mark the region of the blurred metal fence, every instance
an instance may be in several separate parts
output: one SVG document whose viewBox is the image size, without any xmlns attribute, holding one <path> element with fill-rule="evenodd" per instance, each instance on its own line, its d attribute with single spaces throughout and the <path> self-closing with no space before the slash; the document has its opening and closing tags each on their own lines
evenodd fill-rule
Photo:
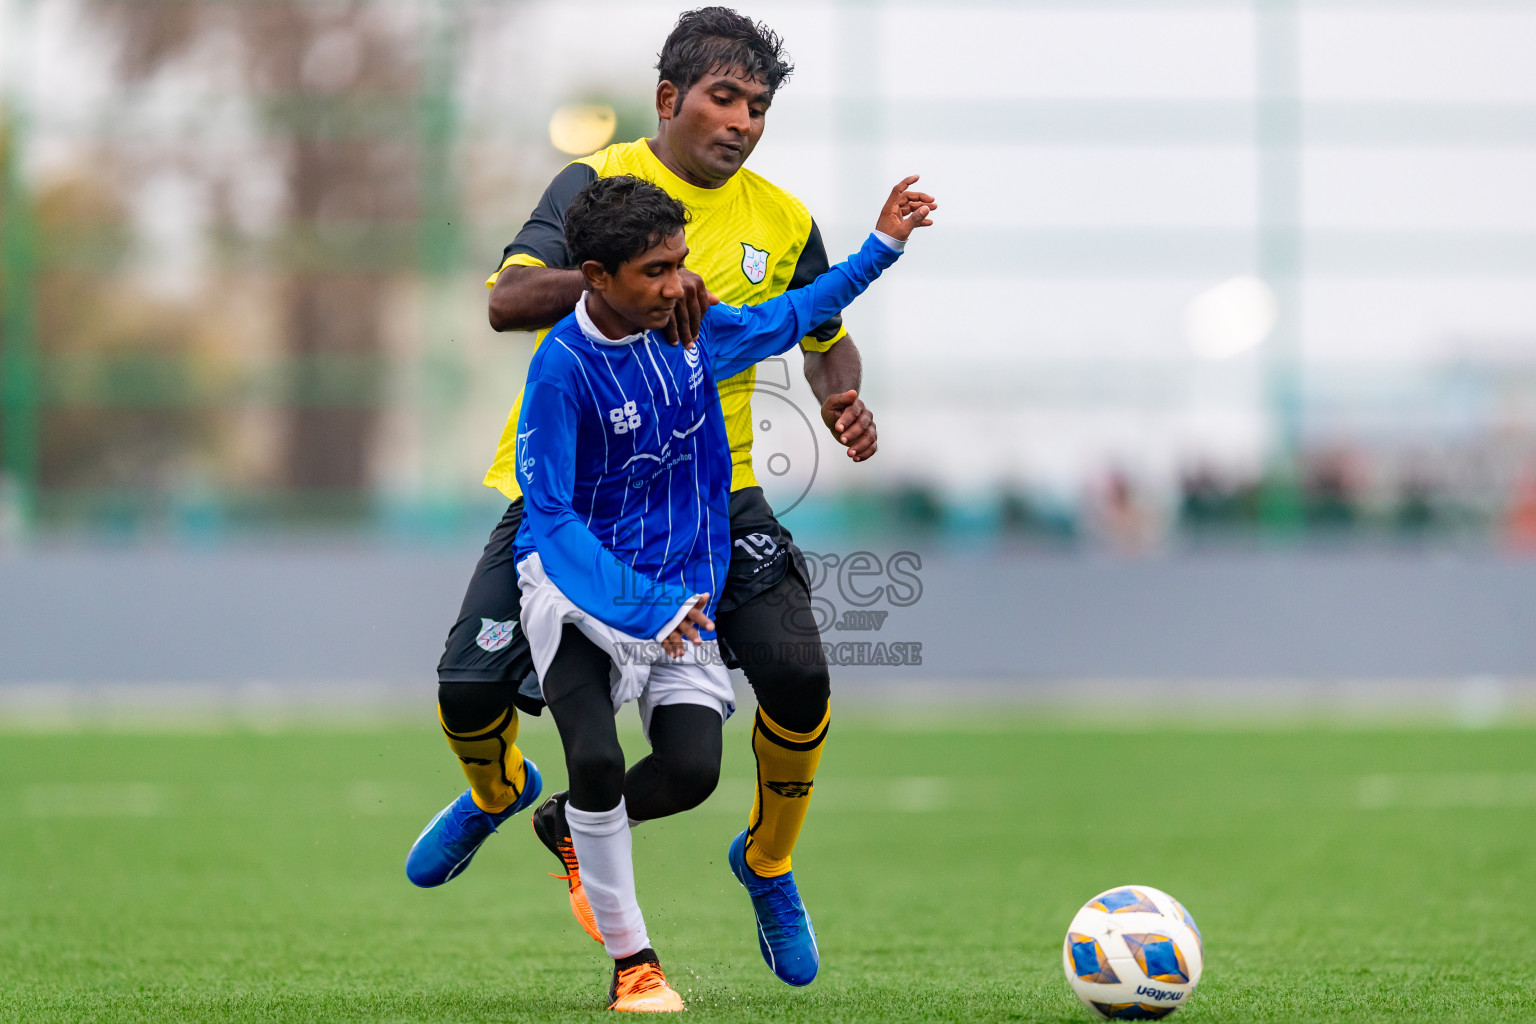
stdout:
<svg viewBox="0 0 1536 1024">
<path fill-rule="evenodd" d="M 408 403 L 424 418 L 451 406 L 466 368 L 449 347 L 451 288 L 470 264 L 459 216 L 455 73 L 466 5 L 449 0 L 391 3 L 163 0 L 89 1 L 18 0 L 8 6 L 0 302 L 0 467 L 12 516 L 49 525 L 80 521 L 127 527 L 147 516 L 206 522 L 209 515 L 355 520 L 367 512 L 378 489 L 384 410 Z M 71 45 L 90 100 L 73 105 L 48 92 Z"/>
</svg>

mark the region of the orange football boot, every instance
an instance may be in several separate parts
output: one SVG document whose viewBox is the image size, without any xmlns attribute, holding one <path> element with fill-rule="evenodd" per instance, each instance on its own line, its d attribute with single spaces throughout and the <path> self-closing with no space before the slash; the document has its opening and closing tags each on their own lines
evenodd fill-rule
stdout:
<svg viewBox="0 0 1536 1024">
<path fill-rule="evenodd" d="M 568 792 L 559 792 L 547 799 L 532 816 L 532 826 L 538 838 L 560 861 L 567 873 L 551 876 L 567 881 L 570 905 L 574 916 L 584 931 L 596 941 L 602 943 L 603 939 L 586 896 L 580 876 L 579 867 L 565 813 L 565 806 L 569 799 Z"/>
<path fill-rule="evenodd" d="M 610 1009 L 623 1012 L 672 1012 L 685 1010 L 684 1004 L 678 993 L 669 986 L 657 960 L 649 959 L 622 969 L 615 965 L 615 975 L 610 990 Z M 645 950 L 641 953 L 655 956 L 651 950 Z"/>
</svg>

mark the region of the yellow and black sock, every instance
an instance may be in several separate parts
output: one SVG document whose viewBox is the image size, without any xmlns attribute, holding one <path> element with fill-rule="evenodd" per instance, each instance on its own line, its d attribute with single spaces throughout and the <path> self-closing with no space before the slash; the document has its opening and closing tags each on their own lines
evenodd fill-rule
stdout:
<svg viewBox="0 0 1536 1024">
<path fill-rule="evenodd" d="M 448 744 L 457 757 L 469 782 L 473 800 L 481 810 L 494 814 L 502 812 L 520 797 L 526 782 L 526 772 L 522 755 L 515 742 L 518 734 L 518 718 L 516 709 L 508 706 L 490 725 L 472 732 L 456 732 L 449 730 L 440 707 L 439 716 Z"/>
<path fill-rule="evenodd" d="M 753 726 L 752 746 L 757 765 L 757 785 L 748 831 L 745 859 L 752 871 L 761 877 L 775 877 L 791 870 L 791 855 L 805 818 L 830 720 L 829 706 L 820 722 L 810 732 L 798 733 L 785 729 L 770 719 L 759 708 Z"/>
</svg>

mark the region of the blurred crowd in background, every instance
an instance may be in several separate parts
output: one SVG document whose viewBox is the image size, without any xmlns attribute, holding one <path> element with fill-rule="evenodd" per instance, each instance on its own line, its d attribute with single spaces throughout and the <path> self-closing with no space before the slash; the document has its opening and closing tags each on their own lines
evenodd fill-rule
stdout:
<svg viewBox="0 0 1536 1024">
<path fill-rule="evenodd" d="M 1144 553 L 1187 544 L 1288 540 L 1463 544 L 1536 552 L 1536 60 L 1536 13 L 1505 2 L 967 3 L 805 3 L 739 7 L 781 31 L 797 64 L 749 166 L 803 196 L 837 256 L 854 248 L 885 187 L 909 170 L 943 201 L 939 226 L 912 249 L 899 286 L 860 299 L 847 317 L 866 357 L 866 398 L 881 424 L 881 452 L 868 466 L 847 466 L 821 431 L 769 493 L 796 532 L 889 531 Z M 317 529 L 404 539 L 484 535 L 501 500 L 479 483 L 531 355 L 531 337 L 489 331 L 483 282 L 549 179 L 566 160 L 653 129 L 654 53 L 681 8 L 677 4 L 424 0 L 2 0 L 4 104 L 0 111 L 0 545 L 67 537 L 203 541 Z M 816 412 L 792 362 L 758 439 L 766 453 L 785 402 L 814 423 Z"/>
</svg>

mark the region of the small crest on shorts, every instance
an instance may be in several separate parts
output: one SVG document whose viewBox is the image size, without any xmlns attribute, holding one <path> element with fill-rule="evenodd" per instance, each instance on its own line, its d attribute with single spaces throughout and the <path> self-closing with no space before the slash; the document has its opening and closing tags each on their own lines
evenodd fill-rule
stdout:
<svg viewBox="0 0 1536 1024">
<path fill-rule="evenodd" d="M 489 652 L 495 652 L 504 649 L 511 641 L 517 629 L 517 621 L 511 620 L 498 622 L 487 618 L 482 618 L 482 628 L 476 638 L 476 645 Z"/>
<path fill-rule="evenodd" d="M 744 255 L 742 262 L 742 269 L 745 275 L 752 284 L 760 284 L 766 276 L 768 265 L 768 251 L 758 249 L 747 243 L 743 242 Z"/>
</svg>

